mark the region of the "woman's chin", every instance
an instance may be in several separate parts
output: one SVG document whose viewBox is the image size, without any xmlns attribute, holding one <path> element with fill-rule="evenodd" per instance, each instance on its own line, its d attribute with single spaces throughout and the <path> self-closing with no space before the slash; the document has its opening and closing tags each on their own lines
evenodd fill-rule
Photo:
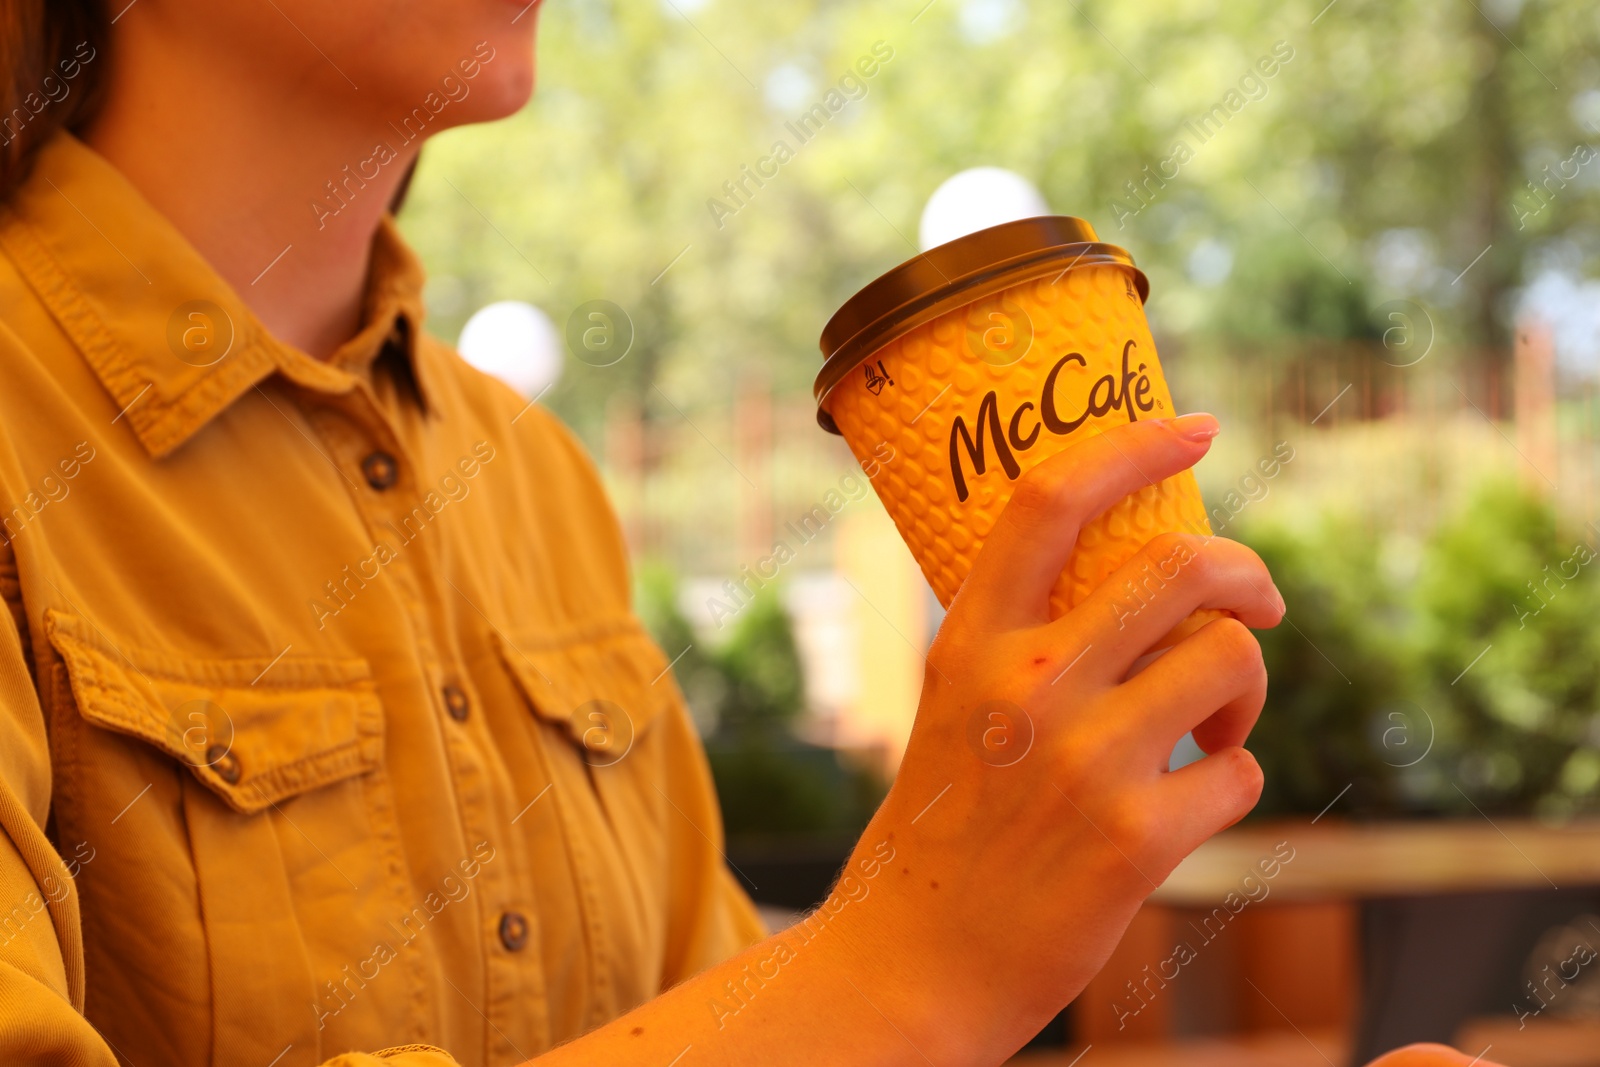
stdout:
<svg viewBox="0 0 1600 1067">
<path fill-rule="evenodd" d="M 452 125 L 457 125 L 498 120 L 514 114 L 526 105 L 532 97 L 536 82 L 535 66 L 530 55 L 526 61 L 513 61 L 503 52 L 497 61 L 506 60 L 506 65 L 495 71 L 493 79 L 480 78 L 469 97 L 462 102 L 461 109 L 453 119 Z"/>
</svg>

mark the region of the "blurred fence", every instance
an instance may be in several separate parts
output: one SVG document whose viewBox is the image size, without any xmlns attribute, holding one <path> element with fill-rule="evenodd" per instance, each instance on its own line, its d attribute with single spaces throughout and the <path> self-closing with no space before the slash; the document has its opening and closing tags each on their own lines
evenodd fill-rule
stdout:
<svg viewBox="0 0 1600 1067">
<path fill-rule="evenodd" d="M 1172 351 L 1166 366 L 1180 409 L 1214 411 L 1227 431 L 1198 471 L 1208 499 L 1227 494 L 1278 441 L 1297 456 L 1286 478 L 1306 504 L 1363 514 L 1373 527 L 1423 533 L 1469 488 L 1487 476 L 1513 476 L 1551 497 L 1568 516 L 1585 524 L 1594 518 L 1600 472 L 1600 388 L 1594 380 L 1560 380 L 1546 332 L 1524 330 L 1510 359 L 1504 353 L 1435 351 L 1413 364 L 1381 343 L 1317 342 L 1219 357 Z M 869 490 L 857 498 L 847 490 L 868 489 L 842 440 L 819 429 L 810 397 L 775 397 L 754 380 L 741 383 L 730 403 L 690 409 L 616 398 L 608 413 L 602 464 L 631 545 L 639 555 L 664 559 L 687 573 L 727 574 L 770 554 L 775 540 L 832 492 L 840 492 L 849 508 L 878 508 Z M 827 567 L 831 531 L 823 530 L 801 567 Z"/>
<path fill-rule="evenodd" d="M 1571 519 L 1585 524 L 1594 518 L 1600 472 L 1600 386 L 1592 379 L 1564 379 L 1558 374 L 1549 332 L 1531 327 L 1518 333 L 1513 353 L 1440 351 L 1411 364 L 1381 343 L 1318 343 L 1225 361 L 1172 362 L 1173 389 L 1185 408 L 1215 411 L 1261 448 L 1286 440 L 1305 458 L 1293 478 L 1309 497 L 1368 518 L 1373 526 L 1417 533 L 1426 531 L 1469 489 L 1488 477 L 1514 477 L 1551 500 Z M 1201 469 L 1201 483 L 1215 486 L 1215 463 L 1210 458 Z"/>
</svg>

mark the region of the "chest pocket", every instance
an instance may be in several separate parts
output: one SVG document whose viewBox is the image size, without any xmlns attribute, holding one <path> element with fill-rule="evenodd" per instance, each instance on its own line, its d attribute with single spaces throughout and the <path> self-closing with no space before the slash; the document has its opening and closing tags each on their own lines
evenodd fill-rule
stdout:
<svg viewBox="0 0 1600 1067">
<path fill-rule="evenodd" d="M 555 725 L 581 750 L 584 761 L 592 767 L 610 767 L 629 757 L 636 743 L 649 732 L 651 726 L 680 699 L 665 656 L 635 620 L 627 619 L 559 639 L 534 633 L 494 634 L 501 660 L 517 681 L 518 686 L 537 718 Z"/>
<path fill-rule="evenodd" d="M 573 1032 L 589 1029 L 656 994 L 669 938 L 673 855 L 668 820 L 683 818 L 661 788 L 668 770 L 660 736 L 663 720 L 682 701 L 663 653 L 632 618 L 561 637 L 515 630 L 496 635 L 499 657 L 524 698 L 545 742 L 540 748 L 554 788 L 550 796 L 574 875 L 588 965 L 584 970 L 580 1019 L 573 1020 Z"/>
<path fill-rule="evenodd" d="M 45 615 L 47 637 L 57 654 L 52 740 L 58 783 L 55 812 L 62 836 L 85 837 L 96 851 L 77 879 L 82 894 L 90 1019 L 137 1062 L 267 1063 L 294 1045 L 279 1064 L 316 1064 L 329 1008 L 319 1007 L 322 979 L 337 979 L 341 963 L 370 957 L 374 931 L 399 910 L 399 855 L 391 792 L 383 772 L 384 714 L 365 660 L 283 656 L 277 660 L 188 658 L 113 641 L 82 616 L 51 609 Z M 137 1021 L 141 1002 L 150 1017 L 188 1022 L 159 1035 Z M 117 1005 L 117 1017 L 96 1017 L 95 1003 Z M 361 1011 L 404 998 L 368 996 Z M 335 1016 L 347 1006 L 342 998 L 329 1001 Z"/>
<path fill-rule="evenodd" d="M 114 647 L 85 620 L 53 610 L 46 613 L 52 647 L 63 657 L 78 712 L 90 723 L 144 740 L 191 768 L 201 782 L 234 811 L 250 815 L 303 792 L 379 767 L 382 758 L 383 718 L 367 664 L 361 660 L 200 660 Z"/>
</svg>

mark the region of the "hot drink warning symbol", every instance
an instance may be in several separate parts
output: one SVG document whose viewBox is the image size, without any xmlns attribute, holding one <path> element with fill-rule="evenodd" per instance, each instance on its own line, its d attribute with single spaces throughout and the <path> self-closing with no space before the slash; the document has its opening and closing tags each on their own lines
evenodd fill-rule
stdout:
<svg viewBox="0 0 1600 1067">
<path fill-rule="evenodd" d="M 882 361 L 879 360 L 875 367 L 871 362 L 864 364 L 865 379 L 867 388 L 875 395 L 881 394 L 885 384 L 892 386 L 895 382 L 888 375 Z"/>
</svg>

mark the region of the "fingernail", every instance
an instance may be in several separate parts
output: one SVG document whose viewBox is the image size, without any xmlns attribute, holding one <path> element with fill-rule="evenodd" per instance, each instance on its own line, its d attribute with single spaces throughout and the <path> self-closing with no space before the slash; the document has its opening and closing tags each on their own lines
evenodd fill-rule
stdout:
<svg viewBox="0 0 1600 1067">
<path fill-rule="evenodd" d="M 1220 425 L 1215 417 L 1207 413 L 1195 413 L 1171 419 L 1170 425 L 1175 433 L 1188 440 L 1198 442 L 1211 440 L 1220 433 Z"/>
</svg>

